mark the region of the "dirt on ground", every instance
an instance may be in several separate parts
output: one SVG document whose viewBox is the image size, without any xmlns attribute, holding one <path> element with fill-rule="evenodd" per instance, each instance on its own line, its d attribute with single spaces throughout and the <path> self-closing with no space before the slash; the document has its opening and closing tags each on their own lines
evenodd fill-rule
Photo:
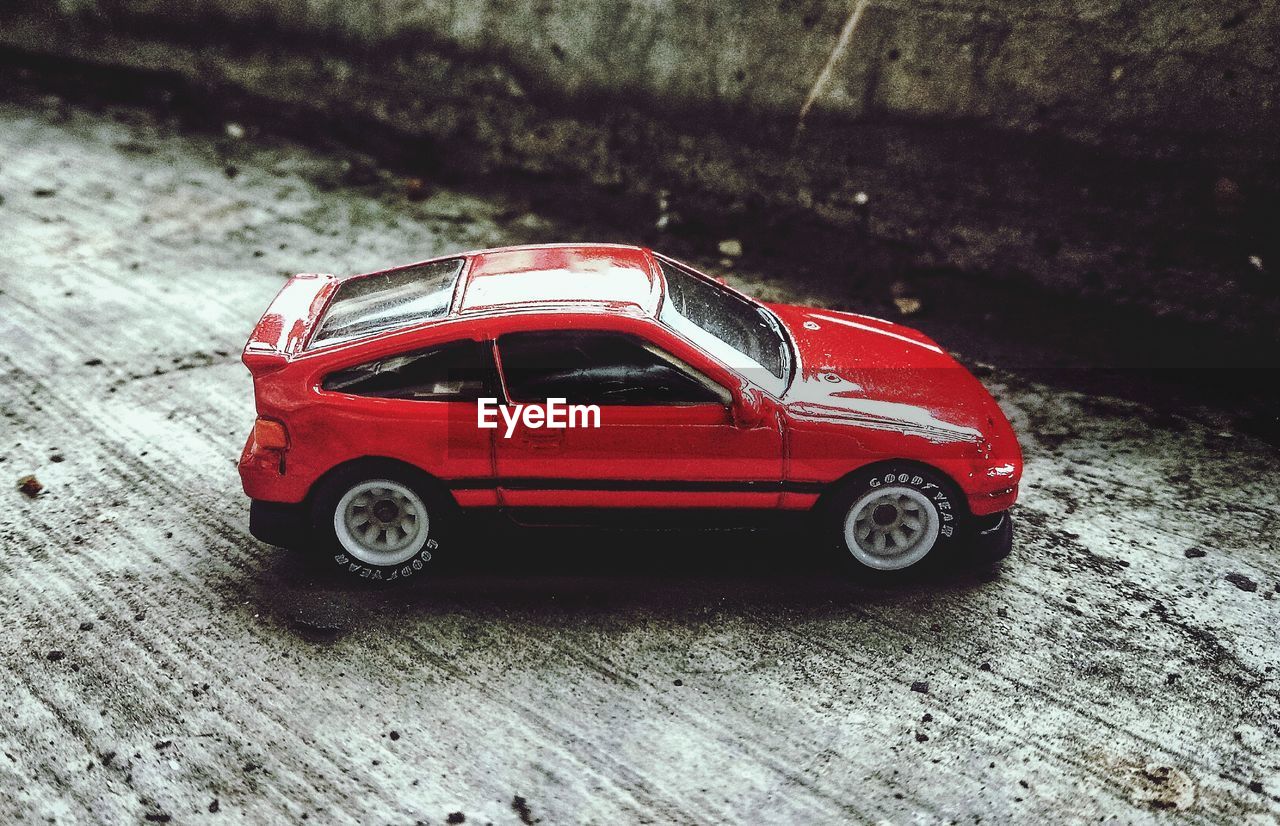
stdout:
<svg viewBox="0 0 1280 826">
<path fill-rule="evenodd" d="M 899 581 L 849 581 L 819 548 L 783 531 L 641 534 L 480 528 L 418 583 L 390 590 L 348 588 L 296 556 L 252 540 L 234 463 L 254 415 L 250 378 L 237 358 L 250 329 L 289 272 L 357 272 L 461 249 L 583 234 L 513 196 L 400 180 L 363 158 L 334 157 L 227 126 L 218 135 L 192 134 L 134 108 L 79 109 L 52 98 L 0 105 L 0 478 L 0 606 L 7 629 L 0 644 L 0 820 L 127 823 L 232 819 L 388 823 L 515 823 L 938 821 L 1273 821 L 1280 816 L 1279 599 L 1280 472 L 1274 447 L 1213 410 L 1188 412 L 1062 386 L 995 363 L 978 369 L 1021 435 L 1028 467 L 1012 556 L 994 572 L 951 563 Z M 727 267 L 730 281 L 773 298 L 826 300 L 781 278 Z"/>
</svg>

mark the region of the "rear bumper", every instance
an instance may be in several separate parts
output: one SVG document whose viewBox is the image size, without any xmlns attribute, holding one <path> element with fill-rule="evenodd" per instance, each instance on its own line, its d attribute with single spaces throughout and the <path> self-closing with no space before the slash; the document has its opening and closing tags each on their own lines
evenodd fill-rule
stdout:
<svg viewBox="0 0 1280 826">
<path fill-rule="evenodd" d="M 303 538 L 308 530 L 305 509 L 302 504 L 271 502 L 259 500 L 252 500 L 250 506 L 249 526 L 250 532 L 254 537 L 266 543 L 282 547 L 294 546 Z"/>
</svg>

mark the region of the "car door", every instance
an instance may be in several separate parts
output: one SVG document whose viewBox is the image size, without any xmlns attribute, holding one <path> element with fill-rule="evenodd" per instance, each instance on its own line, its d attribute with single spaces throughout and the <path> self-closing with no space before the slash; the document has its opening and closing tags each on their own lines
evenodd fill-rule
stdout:
<svg viewBox="0 0 1280 826">
<path fill-rule="evenodd" d="M 453 492 L 462 506 L 497 505 L 492 485 L 492 432 L 476 429 L 477 399 L 498 394 L 498 381 L 490 341 L 461 338 L 426 344 L 415 344 L 326 370 L 318 382 L 327 403 L 316 408 L 322 415 L 305 439 L 336 464 L 340 458 L 385 457 L 407 462 L 439 478 L 452 489 L 456 480 L 463 480 Z"/>
<path fill-rule="evenodd" d="M 538 329 L 504 333 L 497 338 L 497 350 L 509 411 L 519 404 L 545 407 L 551 398 L 569 405 L 594 405 L 598 410 L 598 420 L 585 411 L 576 425 L 559 428 L 532 425 L 521 415 L 508 434 L 505 423 L 495 437 L 495 461 L 501 504 L 508 507 L 547 507 L 772 508 L 778 505 L 782 468 L 782 440 L 777 416 L 747 427 L 733 422 L 730 391 L 646 337 L 616 330 Z"/>
</svg>

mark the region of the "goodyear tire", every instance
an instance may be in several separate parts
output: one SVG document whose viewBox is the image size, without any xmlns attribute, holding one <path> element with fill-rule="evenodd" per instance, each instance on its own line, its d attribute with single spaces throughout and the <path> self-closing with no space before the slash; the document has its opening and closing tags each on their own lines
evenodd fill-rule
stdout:
<svg viewBox="0 0 1280 826">
<path fill-rule="evenodd" d="M 828 524 L 845 564 L 856 571 L 897 571 L 918 565 L 953 543 L 963 534 L 967 515 L 967 505 L 955 485 L 940 473 L 914 465 L 890 463 L 856 474 L 843 485 L 830 502 Z"/>
<path fill-rule="evenodd" d="M 452 506 L 430 477 L 393 462 L 363 462 L 335 472 L 318 486 L 312 502 L 312 529 L 329 563 L 348 578 L 374 582 L 391 583 L 420 576 L 438 553 L 441 538 L 452 516 Z"/>
</svg>

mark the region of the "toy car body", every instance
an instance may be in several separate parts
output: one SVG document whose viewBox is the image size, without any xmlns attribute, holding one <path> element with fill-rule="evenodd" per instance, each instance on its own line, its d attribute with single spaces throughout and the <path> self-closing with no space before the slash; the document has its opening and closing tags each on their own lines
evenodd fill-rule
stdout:
<svg viewBox="0 0 1280 826">
<path fill-rule="evenodd" d="M 399 579 L 424 569 L 458 508 L 495 508 L 517 514 L 692 510 L 810 512 L 851 564 L 881 570 L 906 568 L 947 543 L 981 545 L 992 557 L 1007 554 L 1022 462 L 1017 440 L 1005 416 L 980 382 L 924 334 L 883 320 L 850 313 L 756 302 L 704 274 L 645 248 L 615 245 L 544 245 L 472 252 L 348 278 L 305 273 L 289 279 L 257 325 L 242 355 L 253 377 L 258 418 L 238 463 L 256 537 L 277 545 L 319 545 L 343 569 L 363 578 Z"/>
</svg>

